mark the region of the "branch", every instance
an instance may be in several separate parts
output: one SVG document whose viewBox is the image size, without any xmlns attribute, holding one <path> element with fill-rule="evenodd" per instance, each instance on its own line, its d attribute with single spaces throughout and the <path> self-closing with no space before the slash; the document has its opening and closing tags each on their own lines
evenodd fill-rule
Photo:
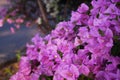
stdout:
<svg viewBox="0 0 120 80">
<path fill-rule="evenodd" d="M 45 25 L 47 26 L 45 28 L 50 31 L 51 31 L 51 26 L 50 28 L 49 22 L 47 18 L 47 16 L 45 8 L 44 8 L 42 0 L 37 0 L 38 4 L 41 14 L 43 20 Z"/>
</svg>

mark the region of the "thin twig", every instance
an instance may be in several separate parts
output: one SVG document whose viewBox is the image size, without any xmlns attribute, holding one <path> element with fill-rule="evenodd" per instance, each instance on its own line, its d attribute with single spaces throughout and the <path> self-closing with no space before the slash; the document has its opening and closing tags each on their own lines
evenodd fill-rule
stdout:
<svg viewBox="0 0 120 80">
<path fill-rule="evenodd" d="M 66 0 L 66 3 L 64 9 L 64 18 L 66 18 L 67 14 L 67 9 L 69 1 L 70 0 Z"/>
<path fill-rule="evenodd" d="M 47 16 L 46 9 L 44 8 L 42 0 L 37 0 L 41 14 L 42 20 L 43 18 L 44 24 L 47 26 L 45 28 L 50 31 L 51 29 L 50 24 L 49 26 L 49 22 Z"/>
</svg>

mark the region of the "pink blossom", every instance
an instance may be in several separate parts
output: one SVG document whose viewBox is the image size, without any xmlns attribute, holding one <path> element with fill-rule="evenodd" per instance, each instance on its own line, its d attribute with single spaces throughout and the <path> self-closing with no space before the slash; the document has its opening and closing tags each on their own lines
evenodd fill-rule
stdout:
<svg viewBox="0 0 120 80">
<path fill-rule="evenodd" d="M 8 23 L 12 24 L 13 22 L 13 20 L 9 18 L 7 20 Z"/>
<path fill-rule="evenodd" d="M 10 27 L 11 32 L 14 33 L 15 33 L 15 29 L 12 27 Z"/>
<path fill-rule="evenodd" d="M 16 18 L 16 23 L 23 23 L 24 20 L 22 18 L 18 18 L 17 20 Z"/>
<path fill-rule="evenodd" d="M 0 19 L 0 27 L 4 26 L 3 25 L 3 21 L 4 20 Z"/>
</svg>

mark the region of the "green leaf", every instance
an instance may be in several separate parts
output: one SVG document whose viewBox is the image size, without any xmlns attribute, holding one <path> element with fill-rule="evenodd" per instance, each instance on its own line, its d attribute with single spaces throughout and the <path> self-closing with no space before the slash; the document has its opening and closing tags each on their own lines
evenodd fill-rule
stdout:
<svg viewBox="0 0 120 80">
<path fill-rule="evenodd" d="M 12 75 L 12 72 L 10 68 L 5 68 L 5 73 L 10 74 L 8 75 Z"/>
<path fill-rule="evenodd" d="M 99 34 L 102 36 L 104 36 L 105 35 L 103 31 L 99 29 L 98 30 Z"/>
<path fill-rule="evenodd" d="M 19 61 L 21 57 L 21 51 L 17 51 L 16 58 L 17 56 L 17 61 Z"/>
<path fill-rule="evenodd" d="M 41 75 L 39 78 L 39 80 L 42 80 L 42 78 L 45 78 L 45 80 L 53 80 L 53 76 L 51 76 Z"/>
<path fill-rule="evenodd" d="M 62 58 L 63 57 L 63 53 L 59 50 L 57 50 L 57 52 L 60 56 Z"/>
<path fill-rule="evenodd" d="M 114 44 L 112 48 L 111 49 L 111 55 L 115 56 L 119 56 L 120 58 L 120 40 L 114 40 L 114 43 L 112 44 Z"/>
<path fill-rule="evenodd" d="M 79 76 L 78 80 L 94 80 L 90 78 L 82 74 L 82 75 Z"/>
<path fill-rule="evenodd" d="M 117 2 L 116 5 L 118 8 L 120 6 L 120 2 Z"/>
<path fill-rule="evenodd" d="M 114 40 L 118 40 L 120 37 L 120 36 L 115 35 L 113 38 Z"/>
</svg>

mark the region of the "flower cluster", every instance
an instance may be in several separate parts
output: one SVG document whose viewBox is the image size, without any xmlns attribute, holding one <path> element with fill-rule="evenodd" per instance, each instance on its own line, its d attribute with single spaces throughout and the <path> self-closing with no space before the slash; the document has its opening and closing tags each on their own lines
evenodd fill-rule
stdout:
<svg viewBox="0 0 120 80">
<path fill-rule="evenodd" d="M 17 73 L 10 78 L 10 80 L 62 80 L 78 80 L 83 75 L 96 80 L 120 80 L 120 50 L 115 48 L 117 43 L 119 48 L 120 44 L 120 37 L 119 39 L 120 33 L 120 7 L 119 5 L 120 1 L 118 0 L 93 0 L 91 3 L 93 8 L 91 10 L 86 4 L 82 3 L 76 11 L 72 11 L 70 21 L 66 21 L 60 22 L 54 30 L 49 34 L 43 38 L 41 38 L 38 34 L 33 38 L 32 39 L 32 44 L 27 44 L 27 49 L 26 56 L 22 57 L 20 63 L 20 67 Z M 118 54 L 113 56 L 113 53 Z"/>
</svg>

